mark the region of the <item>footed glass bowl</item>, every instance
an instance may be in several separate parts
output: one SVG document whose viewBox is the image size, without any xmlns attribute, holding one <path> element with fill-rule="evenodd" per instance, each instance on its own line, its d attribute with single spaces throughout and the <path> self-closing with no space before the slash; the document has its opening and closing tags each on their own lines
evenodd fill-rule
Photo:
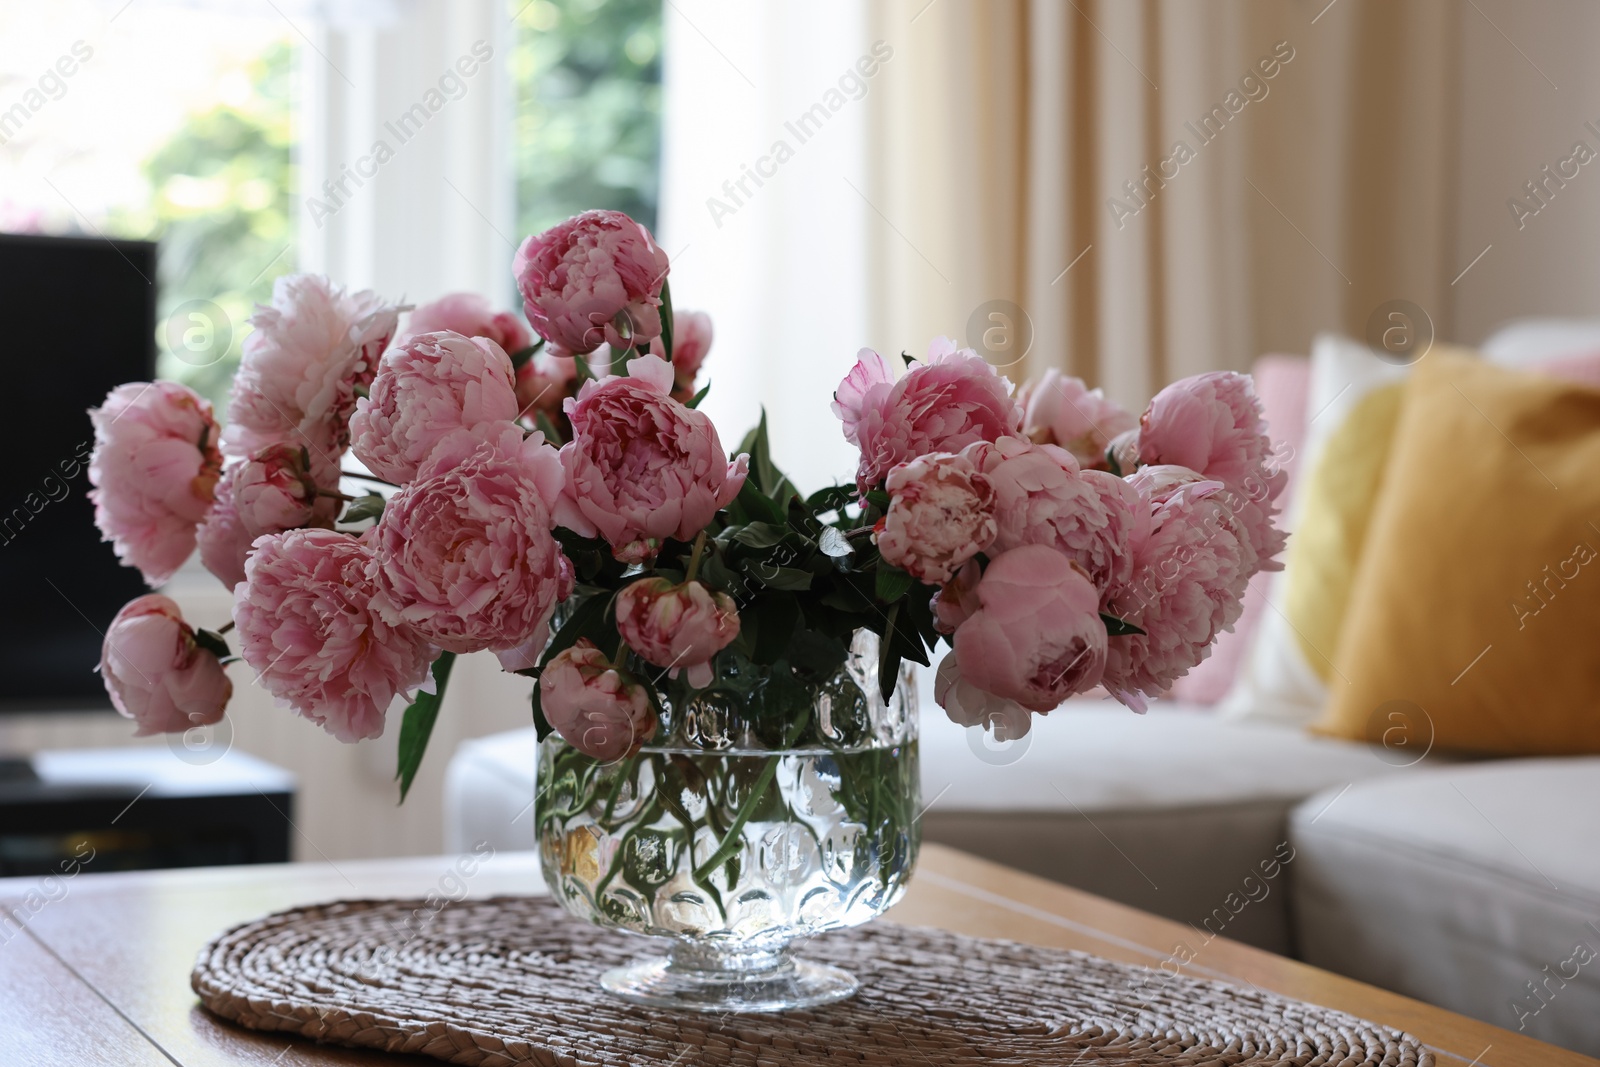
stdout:
<svg viewBox="0 0 1600 1067">
<path fill-rule="evenodd" d="M 782 663 L 762 668 L 726 654 L 718 658 L 716 680 L 706 689 L 673 688 L 655 739 L 628 759 L 603 764 L 550 735 L 541 746 L 535 814 L 544 872 L 551 891 L 569 912 L 590 921 L 658 939 L 663 952 L 602 975 L 601 986 L 619 997 L 653 1006 L 714 1012 L 779 1011 L 831 1002 L 853 995 L 859 983 L 845 971 L 795 958 L 790 947 L 795 940 L 869 921 L 900 899 L 918 851 L 919 779 L 916 702 L 910 671 L 904 671 L 889 702 L 879 695 L 877 636 L 862 630 L 843 665 L 828 678 L 807 678 Z"/>
</svg>

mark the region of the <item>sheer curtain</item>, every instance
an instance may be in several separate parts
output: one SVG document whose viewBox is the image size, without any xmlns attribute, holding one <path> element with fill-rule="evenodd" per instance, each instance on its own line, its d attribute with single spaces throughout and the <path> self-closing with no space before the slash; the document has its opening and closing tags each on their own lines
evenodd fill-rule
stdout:
<svg viewBox="0 0 1600 1067">
<path fill-rule="evenodd" d="M 663 168 L 659 239 L 673 261 L 671 283 L 676 306 L 711 311 L 716 335 L 706 370 L 712 387 L 703 405 L 732 449 L 765 405 L 777 461 L 804 490 L 852 477 L 855 459 L 828 407 L 833 388 L 854 362 L 856 350 L 869 342 L 874 301 L 867 246 L 872 208 L 864 195 L 871 181 L 866 159 L 871 103 L 900 57 L 874 58 L 865 5 L 850 2 L 746 4 L 727 0 L 667 0 L 665 12 Z"/>
<path fill-rule="evenodd" d="M 1218 367 L 1244 368 L 1263 350 L 1305 351 L 1315 331 L 1337 327 L 1360 336 L 1372 308 L 1399 297 L 1426 307 L 1443 333 L 1453 315 L 1451 279 L 1466 262 L 1455 244 L 1460 10 L 1439 0 L 1396 5 L 1340 0 L 1334 5 L 1148 0 L 886 0 L 869 4 L 737 4 L 673 0 L 668 5 L 663 241 L 676 254 L 675 290 L 683 303 L 714 308 L 719 330 L 708 410 L 734 428 L 759 399 L 773 409 L 776 436 L 810 484 L 849 463 L 848 451 L 817 411 L 860 344 L 916 354 L 938 333 L 976 344 L 996 300 L 1019 310 L 1018 332 L 1031 332 L 1030 351 L 1008 374 L 1049 365 L 1069 369 L 1135 406 L 1171 378 Z M 875 45 L 885 54 L 859 102 L 851 99 L 739 206 L 721 192 L 783 139 L 796 140 L 786 128 Z"/>
<path fill-rule="evenodd" d="M 965 330 L 970 311 L 997 298 L 1024 308 L 1034 330 L 1030 366 L 1058 366 L 1084 377 L 1128 404 L 1140 404 L 1167 380 L 1206 369 L 1246 367 L 1263 350 L 1304 351 L 1316 329 L 1341 328 L 1359 334 L 1372 307 L 1402 297 L 1442 313 L 1453 266 L 1455 85 L 1452 64 L 1459 11 L 1441 2 L 1304 4 L 1101 0 L 893 0 L 873 7 L 874 33 L 903 43 L 874 117 L 884 136 L 872 139 L 876 192 L 901 232 L 877 235 L 885 331 L 900 337 Z"/>
</svg>

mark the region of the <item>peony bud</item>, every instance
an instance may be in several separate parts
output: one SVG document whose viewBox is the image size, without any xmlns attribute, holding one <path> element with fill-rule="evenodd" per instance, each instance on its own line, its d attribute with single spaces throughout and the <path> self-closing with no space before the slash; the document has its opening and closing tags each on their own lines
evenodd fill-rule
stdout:
<svg viewBox="0 0 1600 1067">
<path fill-rule="evenodd" d="M 289 444 L 274 444 L 259 450 L 246 462 L 230 469 L 225 476 L 230 484 L 232 502 L 239 521 L 251 540 L 258 536 L 311 525 L 331 526 L 337 502 L 333 497 L 318 497 L 318 487 L 308 467 L 308 450 Z"/>
<path fill-rule="evenodd" d="M 589 353 L 604 342 L 620 349 L 647 346 L 661 333 L 660 293 L 669 271 L 669 259 L 655 243 L 648 230 L 621 212 L 591 209 L 541 233 L 527 238 L 514 257 L 513 270 L 530 324 L 562 355 Z"/>
<path fill-rule="evenodd" d="M 630 755 L 654 735 L 658 724 L 645 687 L 615 668 L 593 642 L 580 638 L 575 645 L 558 653 L 542 671 L 539 682 L 542 708 L 548 722 L 564 740 L 589 756 L 602 761 L 614 761 Z"/>
<path fill-rule="evenodd" d="M 615 610 L 617 630 L 631 650 L 658 667 L 669 668 L 674 678 L 680 669 L 687 669 L 689 684 L 702 689 L 712 681 L 711 659 L 738 636 L 741 620 L 732 598 L 693 580 L 677 585 L 662 577 L 641 579 L 623 588 L 616 597 Z"/>
<path fill-rule="evenodd" d="M 164 596 L 152 594 L 137 598 L 119 611 L 106 632 L 99 669 L 108 693 L 118 712 L 138 723 L 137 736 L 178 732 L 220 721 L 232 693 L 232 685 L 215 654 L 197 643 L 193 629 L 184 622 L 178 604 Z"/>
</svg>

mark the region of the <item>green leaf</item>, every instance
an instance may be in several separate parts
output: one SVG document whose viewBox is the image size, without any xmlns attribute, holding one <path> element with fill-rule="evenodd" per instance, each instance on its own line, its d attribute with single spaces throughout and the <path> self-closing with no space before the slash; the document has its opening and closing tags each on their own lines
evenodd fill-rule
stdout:
<svg viewBox="0 0 1600 1067">
<path fill-rule="evenodd" d="M 659 318 L 661 325 L 661 338 L 666 362 L 671 364 L 674 350 L 674 327 L 673 310 L 669 279 L 663 278 L 660 294 Z M 695 407 L 692 402 L 689 407 Z"/>
<path fill-rule="evenodd" d="M 729 567 L 719 554 L 708 551 L 702 559 L 698 580 L 717 590 L 737 597 L 745 593 L 747 583 L 743 576 Z"/>
<path fill-rule="evenodd" d="M 806 498 L 805 505 L 813 514 L 821 514 L 842 509 L 857 498 L 857 491 L 854 485 L 833 485 L 817 491 Z"/>
<path fill-rule="evenodd" d="M 348 524 L 380 518 L 385 505 L 385 498 L 376 492 L 368 491 L 359 498 L 349 503 L 339 521 Z"/>
<path fill-rule="evenodd" d="M 598 379 L 584 355 L 575 353 L 572 357 L 574 360 L 576 380 L 581 383 Z"/>
<path fill-rule="evenodd" d="M 796 492 L 792 484 L 773 464 L 768 436 L 766 411 L 763 406 L 759 424 L 747 434 L 738 449 L 750 456 L 750 478 L 755 480 L 760 491 L 769 498 L 785 501 Z"/>
<path fill-rule="evenodd" d="M 773 565 L 766 563 L 758 563 L 748 571 L 756 580 L 770 589 L 796 591 L 809 590 L 813 577 L 811 571 Z"/>
<path fill-rule="evenodd" d="M 606 616 L 611 597 L 606 592 L 586 598 L 574 608 L 547 647 L 540 661 L 540 668 L 546 667 L 556 655 L 575 644 L 580 638 L 587 637 L 609 655 L 615 652 L 617 642 L 615 629 L 606 625 Z"/>
<path fill-rule="evenodd" d="M 881 561 L 876 569 L 875 592 L 878 599 L 886 603 L 893 604 L 906 595 L 916 583 L 915 579 L 906 572 Z"/>
<path fill-rule="evenodd" d="M 705 385 L 698 390 L 687 404 L 686 406 L 691 409 L 697 409 L 700 404 L 707 396 L 712 384 L 708 381 Z"/>
<path fill-rule="evenodd" d="M 754 642 L 752 660 L 759 664 L 771 664 L 785 655 L 800 619 L 800 608 L 794 597 L 780 594 L 759 596 L 743 614 L 753 614 L 758 620 L 757 638 Z"/>
<path fill-rule="evenodd" d="M 734 502 L 740 510 L 735 517 L 737 522 L 746 523 L 762 521 L 777 524 L 785 523 L 785 515 L 783 509 L 773 500 L 762 492 L 753 479 L 747 478 Z"/>
<path fill-rule="evenodd" d="M 445 650 L 434 662 L 432 668 L 435 685 L 435 693 L 419 693 L 416 699 L 404 712 L 399 741 L 399 758 L 396 778 L 400 781 L 400 802 L 404 802 L 425 753 L 447 685 L 456 654 Z"/>
<path fill-rule="evenodd" d="M 880 646 L 880 661 L 879 674 L 880 694 L 886 703 L 891 699 L 898 677 L 900 658 L 895 649 L 896 618 L 899 612 L 899 604 L 892 604 L 887 616 Z"/>
<path fill-rule="evenodd" d="M 839 559 L 850 556 L 854 550 L 845 536 L 836 527 L 828 526 L 823 528 L 818 542 L 821 552 L 831 558 Z"/>
<path fill-rule="evenodd" d="M 817 677 L 830 677 L 845 661 L 848 652 L 844 641 L 840 638 L 808 629 L 800 629 L 793 634 L 789 644 L 788 658 L 796 666 Z"/>
<path fill-rule="evenodd" d="M 543 411 L 535 411 L 535 425 L 544 435 L 547 442 L 558 448 L 565 443 L 559 431 Z"/>
<path fill-rule="evenodd" d="M 851 580 L 838 583 L 818 599 L 821 605 L 851 614 L 860 614 L 875 609 L 872 592 L 858 584 L 856 580 L 863 580 L 864 576 L 852 574 Z"/>
<path fill-rule="evenodd" d="M 537 677 L 532 690 L 531 701 L 532 718 L 535 727 L 537 740 L 542 741 L 555 731 L 543 712 L 541 690 Z"/>
<path fill-rule="evenodd" d="M 1107 465 L 1108 472 L 1119 478 L 1123 476 L 1120 465 L 1115 455 L 1113 448 L 1108 447 L 1104 454 Z"/>
<path fill-rule="evenodd" d="M 230 649 L 222 635 L 214 631 L 201 628 L 196 628 L 194 632 L 194 638 L 197 645 L 213 654 L 219 659 L 227 659 L 231 654 Z"/>
<path fill-rule="evenodd" d="M 542 349 L 546 342 L 544 338 L 539 338 L 532 344 L 510 354 L 510 359 L 514 370 L 519 370 L 526 364 Z"/>
<path fill-rule="evenodd" d="M 866 495 L 867 504 L 881 512 L 886 512 L 891 504 L 891 499 L 888 493 L 882 490 L 875 489 L 869 491 Z"/>
<path fill-rule="evenodd" d="M 753 522 L 738 529 L 732 536 L 732 540 L 747 547 L 760 549 L 773 547 L 783 542 L 791 533 L 788 527 L 766 522 Z"/>
<path fill-rule="evenodd" d="M 1134 624 L 1116 616 L 1101 611 L 1100 617 L 1106 626 L 1108 636 L 1113 637 L 1135 635 L 1144 635 L 1146 631 Z"/>
</svg>

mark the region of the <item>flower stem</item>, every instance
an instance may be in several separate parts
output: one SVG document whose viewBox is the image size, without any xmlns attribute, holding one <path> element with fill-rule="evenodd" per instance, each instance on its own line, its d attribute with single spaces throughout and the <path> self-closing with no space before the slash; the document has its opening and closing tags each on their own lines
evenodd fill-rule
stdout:
<svg viewBox="0 0 1600 1067">
<path fill-rule="evenodd" d="M 633 778 L 641 756 L 637 752 L 629 757 L 621 772 L 614 781 L 608 794 L 600 822 L 609 831 L 622 786 Z"/>
<path fill-rule="evenodd" d="M 337 491 L 320 487 L 316 489 L 316 496 L 331 498 L 346 502 L 353 501 L 358 498 Z"/>
<path fill-rule="evenodd" d="M 216 628 L 213 632 L 220 634 L 226 634 L 235 628 L 235 621 L 231 619 L 223 625 Z"/>
<path fill-rule="evenodd" d="M 783 757 L 781 753 L 774 753 L 767 760 L 749 795 L 736 814 L 717 850 L 691 874 L 696 881 L 703 881 L 707 874 L 732 857 L 742 843 L 742 831 L 771 786 L 779 765 Z M 792 748 L 809 723 L 811 708 L 809 704 L 803 706 L 784 745 L 785 750 Z"/>
<path fill-rule="evenodd" d="M 697 575 L 707 538 L 707 531 L 703 528 L 698 535 L 693 545 L 690 561 L 686 572 L 685 583 L 693 581 Z"/>
</svg>

